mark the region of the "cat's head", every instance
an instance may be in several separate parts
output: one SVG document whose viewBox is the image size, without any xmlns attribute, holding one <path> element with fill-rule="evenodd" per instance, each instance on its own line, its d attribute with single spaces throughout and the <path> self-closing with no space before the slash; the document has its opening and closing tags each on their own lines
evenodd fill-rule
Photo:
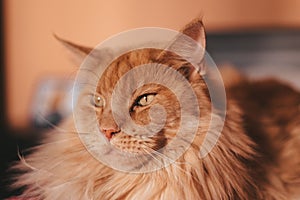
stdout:
<svg viewBox="0 0 300 200">
<path fill-rule="evenodd" d="M 75 122 L 81 130 L 79 132 L 85 144 L 92 154 L 114 168 L 125 170 L 138 170 L 148 165 L 147 170 L 152 170 L 148 167 L 160 168 L 175 159 L 177 154 L 182 154 L 194 140 L 200 129 L 200 121 L 199 108 L 202 116 L 209 114 L 210 104 L 207 89 L 205 83 L 200 75 L 204 68 L 203 63 L 204 56 L 205 38 L 204 28 L 201 20 L 195 20 L 182 29 L 181 33 L 168 45 L 166 49 L 142 48 L 129 51 L 112 60 L 100 76 L 96 68 L 100 66 L 101 61 L 110 57 L 105 49 L 98 49 L 94 50 L 59 39 L 70 49 L 80 57 L 90 55 L 92 62 L 85 61 L 83 69 L 88 74 L 84 79 L 95 79 L 96 81 L 88 83 L 93 87 L 86 86 L 80 92 L 76 108 L 77 118 Z M 194 43 L 197 45 L 186 44 L 186 37 L 193 41 L 187 43 Z M 155 163 L 150 162 L 155 159 Z"/>
</svg>

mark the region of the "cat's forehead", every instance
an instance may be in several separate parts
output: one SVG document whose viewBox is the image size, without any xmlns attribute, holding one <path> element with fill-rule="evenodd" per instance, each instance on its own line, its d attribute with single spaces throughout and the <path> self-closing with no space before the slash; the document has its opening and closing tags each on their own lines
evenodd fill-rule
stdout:
<svg viewBox="0 0 300 200">
<path fill-rule="evenodd" d="M 177 69 L 187 61 L 181 58 L 177 55 L 171 52 L 165 50 L 149 48 L 144 49 L 139 49 L 128 52 L 115 59 L 111 63 L 106 69 L 102 75 L 98 83 L 97 88 L 97 92 L 104 95 L 110 95 L 115 87 L 116 83 L 128 72 L 134 68 L 147 64 L 155 63 L 169 66 L 175 69 Z M 135 74 L 132 78 L 136 80 L 144 78 L 142 74 Z"/>
<path fill-rule="evenodd" d="M 152 49 L 138 49 L 140 50 L 136 50 L 128 52 L 115 59 L 106 69 L 100 79 L 98 83 L 97 91 L 102 94 L 109 92 L 114 88 L 115 84 L 119 81 L 121 77 L 132 69 L 141 65 L 156 62 L 162 52 L 162 50 Z"/>
</svg>

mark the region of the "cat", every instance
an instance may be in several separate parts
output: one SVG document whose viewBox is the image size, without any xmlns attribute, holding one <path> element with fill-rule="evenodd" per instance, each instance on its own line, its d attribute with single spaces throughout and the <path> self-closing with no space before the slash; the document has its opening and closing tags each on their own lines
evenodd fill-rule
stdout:
<svg viewBox="0 0 300 200">
<path fill-rule="evenodd" d="M 225 121 L 220 135 L 211 151 L 204 158 L 199 155 L 205 139 L 213 112 L 211 97 L 202 72 L 205 67 L 203 63 L 204 53 L 195 53 L 193 47 L 184 53 L 198 61 L 198 68 L 172 51 L 150 48 L 143 48 L 127 52 L 115 59 L 103 73 L 101 77 L 91 68 L 85 70 L 91 72 L 88 78 L 101 78 L 95 88 L 96 92 L 85 90 L 79 94 L 75 109 L 80 119 L 69 118 L 56 130 L 51 131 L 40 146 L 34 147 L 29 155 L 24 157 L 12 168 L 20 173 L 15 178 L 14 188 L 23 187 L 24 191 L 20 197 L 51 200 L 56 199 L 124 199 L 206 199 L 272 199 L 276 200 L 295 199 L 300 196 L 300 94 L 289 86 L 274 80 L 251 81 L 238 73 L 230 73 L 223 77 L 225 83 L 227 100 Z M 119 93 L 115 103 L 124 104 L 133 122 L 143 127 L 155 120 L 160 122 L 160 116 L 165 116 L 163 127 L 158 133 L 145 137 L 140 137 L 135 130 L 122 127 L 122 123 L 117 123 L 114 114 L 113 106 L 112 98 L 115 94 L 113 90 L 119 82 L 128 72 L 149 63 L 151 67 L 147 73 L 160 73 L 175 84 L 176 96 L 172 91 L 160 84 L 147 83 L 135 90 L 129 98 Z M 199 107 L 184 113 L 196 127 L 196 132 L 192 138 L 184 134 L 176 139 L 176 133 L 180 127 L 181 107 L 178 97 L 189 98 L 180 84 L 188 80 Z M 181 30 L 182 34 L 191 38 L 201 46 L 205 47 L 205 33 L 202 19 L 195 19 Z M 104 160 L 101 163 L 82 141 L 89 132 L 78 134 L 77 123 L 85 122 L 80 125 L 92 131 L 95 124 L 99 128 L 102 140 L 98 144 L 91 140 L 93 151 L 97 151 Z M 93 53 L 95 60 L 104 58 L 105 51 L 97 51 L 57 38 L 80 58 Z M 143 79 L 138 73 L 125 80 L 130 83 L 126 85 L 119 84 L 121 92 L 127 90 L 131 83 Z M 164 112 L 153 113 L 157 105 L 164 107 Z M 181 152 L 180 156 L 175 158 L 167 152 Z M 156 68 L 151 63 L 159 63 L 166 67 Z M 180 44 L 178 36 L 170 46 Z M 92 112 L 95 116 L 95 120 L 86 119 Z M 171 74 L 175 71 L 179 73 L 173 80 Z M 195 120 L 195 113 L 198 108 L 200 116 Z M 187 148 L 183 148 L 187 141 L 191 141 Z M 113 153 L 113 149 L 118 150 L 118 153 Z"/>
</svg>

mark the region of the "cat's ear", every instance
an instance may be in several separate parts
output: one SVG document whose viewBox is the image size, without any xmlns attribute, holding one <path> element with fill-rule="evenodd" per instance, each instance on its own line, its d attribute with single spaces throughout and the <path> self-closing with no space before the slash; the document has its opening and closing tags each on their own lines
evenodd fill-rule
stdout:
<svg viewBox="0 0 300 200">
<path fill-rule="evenodd" d="M 184 27 L 181 31 L 184 34 L 188 36 L 197 42 L 198 46 L 199 44 L 201 48 L 202 47 L 203 50 L 205 50 L 206 44 L 206 36 L 204 26 L 201 18 L 196 18 Z M 205 52 L 201 52 L 203 55 L 200 55 L 201 59 L 203 56 Z"/>
<path fill-rule="evenodd" d="M 181 32 L 167 49 L 170 51 L 178 53 L 194 65 L 194 67 L 189 69 L 187 66 L 182 66 L 182 70 L 181 68 L 178 69 L 181 73 L 184 72 L 184 76 L 190 79 L 199 72 L 201 76 L 205 74 L 205 70 L 204 59 L 206 42 L 206 38 L 204 26 L 201 19 L 197 18 L 185 26 L 180 32 Z"/>
<path fill-rule="evenodd" d="M 68 50 L 71 54 L 72 59 L 76 65 L 80 66 L 80 65 L 87 55 L 88 55 L 92 52 L 93 48 L 88 47 L 79 45 L 61 38 L 55 34 L 52 35 Z"/>
</svg>

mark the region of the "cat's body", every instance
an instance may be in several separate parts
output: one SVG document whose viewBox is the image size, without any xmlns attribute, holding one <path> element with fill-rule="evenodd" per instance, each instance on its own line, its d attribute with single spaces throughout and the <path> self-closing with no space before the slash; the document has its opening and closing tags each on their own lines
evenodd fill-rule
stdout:
<svg viewBox="0 0 300 200">
<path fill-rule="evenodd" d="M 227 94 L 229 98 L 236 99 L 238 105 L 243 111 L 243 126 L 249 136 L 257 145 L 257 150 L 259 157 L 259 161 L 263 166 L 263 173 L 265 180 L 274 183 L 274 187 L 269 185 L 270 193 L 279 199 L 285 199 L 299 198 L 300 187 L 299 183 L 300 163 L 300 106 L 300 93 L 293 88 L 281 82 L 270 79 L 255 81 L 242 81 L 228 89 Z M 276 192 L 282 192 L 283 197 L 279 198 L 280 195 Z M 296 192 L 299 196 L 293 196 Z"/>
<path fill-rule="evenodd" d="M 23 196 L 41 199 L 163 199 L 295 199 L 300 195 L 300 94 L 289 87 L 275 81 L 250 82 L 243 77 L 233 84 L 228 84 L 227 90 L 227 108 L 225 124 L 216 144 L 210 153 L 202 159 L 199 155 L 200 149 L 203 143 L 211 118 L 211 103 L 206 85 L 202 78 L 189 66 L 185 60 L 179 59 L 177 55 L 152 49 L 144 49 L 130 52 L 115 60 L 104 74 L 106 78 L 100 79 L 97 93 L 108 102 L 111 97 L 112 89 L 121 77 L 136 66 L 147 63 L 160 63 L 171 67 L 182 74 L 190 83 L 195 92 L 199 106 L 200 112 L 199 123 L 196 134 L 188 148 L 176 161 L 159 169 L 142 173 L 130 173 L 114 169 L 102 163 L 90 154 L 78 135 L 72 118 L 60 127 L 65 132 L 61 133 L 54 131 L 49 134 L 44 144 L 36 148 L 34 152 L 14 168 L 26 172 L 17 179 L 15 186 L 27 186 Z M 145 141 L 138 137 L 126 134 L 113 120 L 110 107 L 98 101 L 96 111 L 100 128 L 112 145 L 126 153 L 138 155 L 123 161 L 121 157 L 117 158 L 121 166 L 131 162 L 133 169 L 145 167 L 151 167 L 155 164 L 144 159 L 141 155 L 152 150 L 159 152 L 152 154 L 153 158 L 158 159 L 165 153 L 161 148 L 166 144 L 170 144 L 178 125 L 180 107 L 173 94 L 165 88 L 154 84 L 149 84 L 135 91 L 133 100 L 137 99 L 139 104 L 134 103 L 130 110 L 130 114 L 133 120 L 138 124 L 144 125 L 149 123 L 149 106 L 158 102 L 166 108 L 167 121 L 163 130 L 157 135 L 149 138 Z M 193 21 L 182 32 L 203 44 L 203 29 L 201 21 Z M 181 146 L 185 141 L 181 137 L 175 145 Z M 134 163 L 138 158 L 143 159 L 138 163 Z M 144 97 L 144 102 L 140 101 L 140 97 Z M 110 156 L 109 150 L 104 156 Z M 195 113 L 190 113 L 191 119 Z"/>
</svg>

